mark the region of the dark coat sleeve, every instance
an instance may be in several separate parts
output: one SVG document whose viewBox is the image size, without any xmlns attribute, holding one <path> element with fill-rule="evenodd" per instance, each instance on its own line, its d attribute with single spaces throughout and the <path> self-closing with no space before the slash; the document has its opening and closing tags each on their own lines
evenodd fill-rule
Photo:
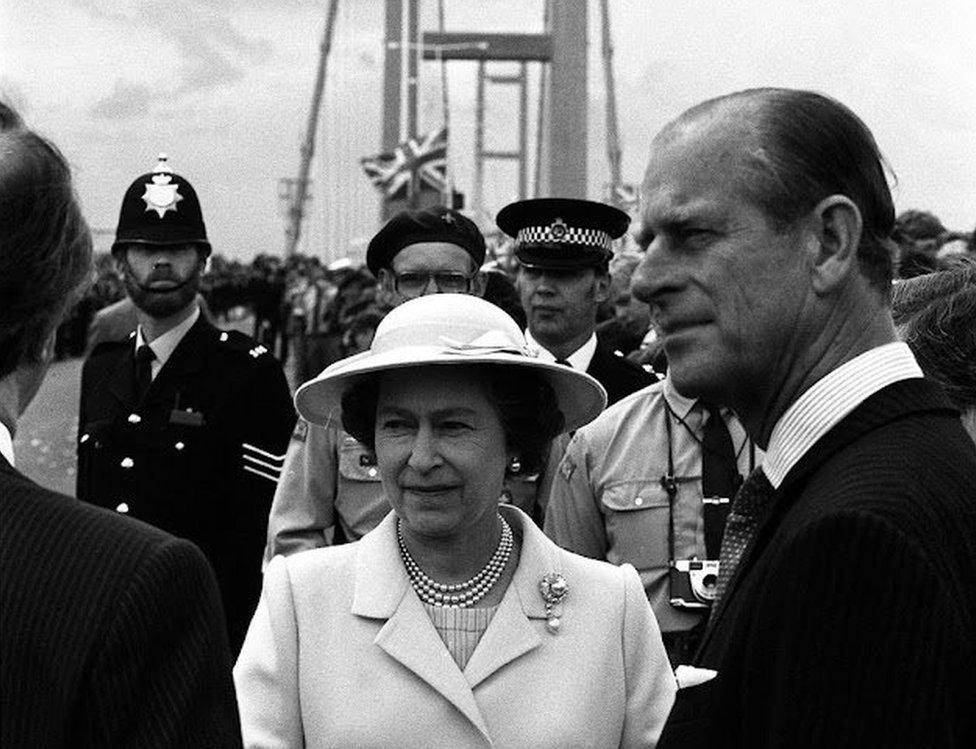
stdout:
<svg viewBox="0 0 976 749">
<path fill-rule="evenodd" d="M 79 746 L 200 747 L 235 747 L 241 744 L 239 721 L 230 669 L 230 656 L 218 591 L 208 564 L 199 549 L 186 541 L 169 538 L 155 547 L 135 568 L 105 626 L 103 639 L 94 654 L 85 702 L 78 708 Z"/>
</svg>

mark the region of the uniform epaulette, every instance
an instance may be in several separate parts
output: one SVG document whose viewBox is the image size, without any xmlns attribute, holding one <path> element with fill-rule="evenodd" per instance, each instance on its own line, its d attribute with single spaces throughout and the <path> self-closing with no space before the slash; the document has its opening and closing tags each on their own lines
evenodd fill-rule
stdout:
<svg viewBox="0 0 976 749">
<path fill-rule="evenodd" d="M 271 355 L 270 350 L 246 334 L 233 330 L 219 331 L 217 335 L 218 342 L 227 350 L 246 356 L 251 359 L 260 359 Z"/>
</svg>

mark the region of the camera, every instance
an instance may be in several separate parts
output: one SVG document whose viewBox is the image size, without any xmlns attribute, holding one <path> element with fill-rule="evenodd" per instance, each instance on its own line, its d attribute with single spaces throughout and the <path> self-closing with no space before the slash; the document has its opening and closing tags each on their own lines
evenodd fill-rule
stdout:
<svg viewBox="0 0 976 749">
<path fill-rule="evenodd" d="M 671 561 L 669 570 L 670 604 L 676 608 L 697 610 L 708 609 L 715 598 L 719 567 L 719 560 L 686 559 Z"/>
</svg>

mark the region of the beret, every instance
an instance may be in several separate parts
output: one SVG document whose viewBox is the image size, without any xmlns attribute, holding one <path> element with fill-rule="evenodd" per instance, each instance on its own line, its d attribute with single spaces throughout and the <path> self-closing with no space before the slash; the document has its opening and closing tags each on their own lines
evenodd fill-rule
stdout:
<svg viewBox="0 0 976 749">
<path fill-rule="evenodd" d="M 428 209 L 402 212 L 391 218 L 369 242 L 366 255 L 367 268 L 376 276 L 381 268 L 388 267 L 397 253 L 409 245 L 428 242 L 443 242 L 453 244 L 465 250 L 473 259 L 478 267 L 483 264 L 486 252 L 486 244 L 483 236 L 475 223 L 457 211 L 441 206 Z"/>
</svg>

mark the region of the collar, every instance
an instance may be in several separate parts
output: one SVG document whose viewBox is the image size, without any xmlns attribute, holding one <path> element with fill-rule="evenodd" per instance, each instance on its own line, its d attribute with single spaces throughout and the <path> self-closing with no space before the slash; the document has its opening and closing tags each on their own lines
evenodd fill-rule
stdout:
<svg viewBox="0 0 976 749">
<path fill-rule="evenodd" d="M 924 376 L 908 346 L 902 342 L 891 342 L 863 353 L 829 373 L 800 396 L 787 410 L 774 426 L 763 464 L 763 470 L 773 487 L 779 488 L 787 474 L 798 462 L 825 434 L 871 395 L 896 382 Z"/>
<path fill-rule="evenodd" d="M 668 374 L 663 382 L 663 394 L 672 412 L 681 419 L 686 419 L 698 400 L 688 398 L 677 391 L 674 386 Z"/>
<path fill-rule="evenodd" d="M 11 466 L 15 466 L 15 460 L 12 435 L 7 426 L 0 420 L 0 454 L 9 462 Z"/>
<path fill-rule="evenodd" d="M 576 371 L 586 372 L 589 366 L 597 347 L 597 338 L 594 331 L 586 342 L 566 359 L 572 367 Z M 526 328 L 525 333 L 526 342 L 530 350 L 534 352 L 539 360 L 552 363 L 556 361 L 556 357 L 534 339 L 530 331 Z"/>
<path fill-rule="evenodd" d="M 196 305 L 192 313 L 183 321 L 148 344 L 156 356 L 156 365 L 161 368 L 166 362 L 186 334 L 198 320 L 201 314 L 199 305 Z M 145 341 L 140 324 L 137 328 L 135 342 L 136 352 Z"/>
</svg>

